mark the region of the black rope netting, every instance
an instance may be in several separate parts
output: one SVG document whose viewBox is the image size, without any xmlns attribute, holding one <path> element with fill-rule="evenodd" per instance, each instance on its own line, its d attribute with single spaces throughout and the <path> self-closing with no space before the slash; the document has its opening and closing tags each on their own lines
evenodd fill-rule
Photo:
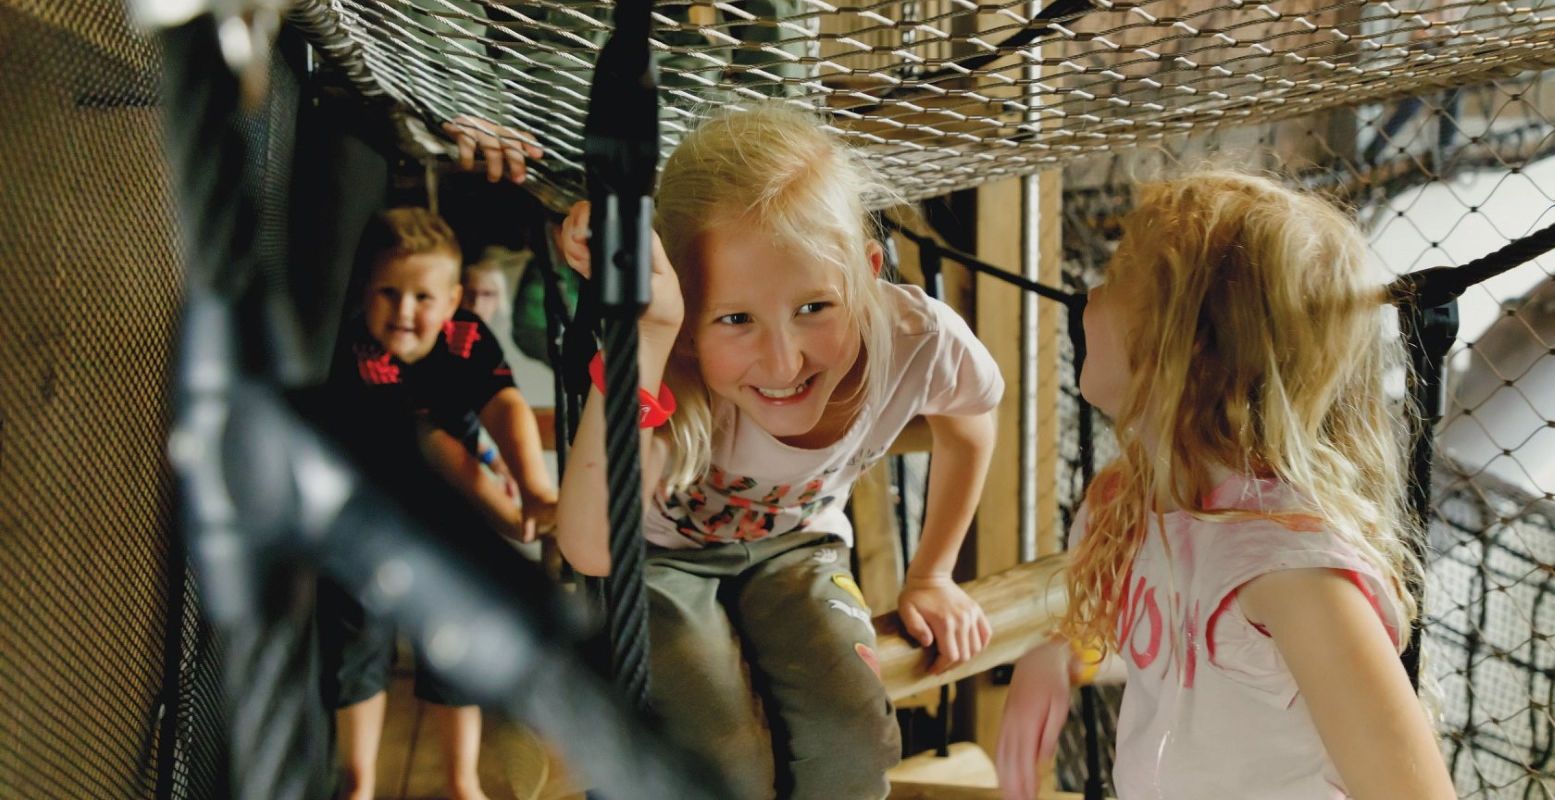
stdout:
<svg viewBox="0 0 1555 800">
<path fill-rule="evenodd" d="M 1447 399 L 1434 447 L 1421 665 L 1455 781 L 1463 797 L 1555 797 L 1555 446 L 1555 302 L 1548 260 L 1483 283 L 1480 255 L 1510 241 L 1526 252 L 1547 246 L 1555 90 L 1541 72 L 1555 27 L 1549 2 L 1110 3 L 976 6 L 940 0 L 845 7 L 795 0 L 763 22 L 739 4 L 660 3 L 655 20 L 666 149 L 709 108 L 779 98 L 830 111 L 835 125 L 916 198 L 1049 167 L 1064 169 L 1064 293 L 1079 294 L 1109 257 L 1130 178 L 1153 163 L 1251 144 L 1300 181 L 1356 207 L 1385 267 L 1399 274 L 1451 263 L 1473 267 L 1462 303 L 1464 331 L 1442 375 Z M 35 152 L 43 140 L 59 153 L 14 161 L 0 199 L 7 293 L 21 310 L 5 319 L 0 345 L 14 370 L 0 393 L 0 484 L 6 498 L 0 547 L 0 704 L 17 740 L 0 749 L 0 795 L 214 797 L 228 777 L 219 661 L 265 662 L 264 647 L 219 642 L 200 615 L 206 599 L 186 581 L 181 556 L 168 540 L 170 487 L 161 463 L 168 347 L 183 277 L 166 171 L 158 161 L 157 50 L 130 32 L 116 3 L 70 5 L 0 4 L 0 61 L 37 80 L 6 80 L 6 152 Z M 550 152 L 536 189 L 555 203 L 583 194 L 584 119 L 595 57 L 610 27 L 607 3 L 461 0 L 305 1 L 293 13 L 318 50 L 367 95 L 391 99 L 428 123 L 466 114 L 535 131 Z M 1057 518 L 1042 523 L 1065 530 L 1087 476 L 1083 443 L 1104 463 L 1111 448 L 1104 419 L 1089 433 L 1070 371 L 1061 367 L 1059 469 Z M 1118 692 L 1099 686 L 1094 727 L 1101 746 L 1086 749 L 1073 725 L 1060 764 L 1061 783 L 1078 791 L 1088 774 L 1105 778 Z M 264 156 L 210 175 L 284 185 L 279 116 L 232 133 Z M 253 248 L 268 263 L 287 234 L 276 201 L 260 199 Z M 607 363 L 636 371 L 628 345 L 607 334 Z M 636 426 L 610 434 L 617 444 L 636 443 Z M 924 258 L 921 273 L 932 284 L 944 274 Z M 636 376 L 612 371 L 606 382 L 635 386 Z M 93 163 L 91 181 L 62 165 Z M 1119 156 L 1115 150 L 1144 144 L 1163 148 Z M 645 681 L 627 669 L 629 694 Z"/>
</svg>

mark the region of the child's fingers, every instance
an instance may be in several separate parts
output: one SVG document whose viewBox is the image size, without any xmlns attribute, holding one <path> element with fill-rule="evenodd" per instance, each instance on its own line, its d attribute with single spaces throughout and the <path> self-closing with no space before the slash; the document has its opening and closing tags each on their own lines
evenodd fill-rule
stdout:
<svg viewBox="0 0 1555 800">
<path fill-rule="evenodd" d="M 903 605 L 899 610 L 899 615 L 906 631 L 919 645 L 926 648 L 932 646 L 935 640 L 932 630 L 917 610 L 910 605 Z"/>
<path fill-rule="evenodd" d="M 969 661 L 983 650 L 983 642 L 975 616 L 969 613 L 953 615 L 947 619 L 947 630 L 952 632 L 957 645 L 951 661 L 946 668 L 953 668 Z"/>
<path fill-rule="evenodd" d="M 949 669 L 964 660 L 962 654 L 962 633 L 954 622 L 956 618 L 952 617 L 942 622 L 943 629 L 935 633 L 938 643 L 939 657 L 931 671 L 937 674 Z"/>
<path fill-rule="evenodd" d="M 521 144 L 512 144 L 504 148 L 510 181 L 515 184 L 522 184 L 526 177 L 526 169 L 523 149 Z"/>
<path fill-rule="evenodd" d="M 486 167 L 487 178 L 489 182 L 495 183 L 501 179 L 505 157 L 501 143 L 496 137 L 483 133 L 481 137 L 481 148 Z"/>
<path fill-rule="evenodd" d="M 579 201 L 572 206 L 562 224 L 557 230 L 557 246 L 570 266 L 585 278 L 590 277 L 590 263 L 587 243 L 588 233 L 588 223 L 590 207 L 588 201 Z"/>
<path fill-rule="evenodd" d="M 1022 789 L 1021 768 L 1018 742 L 1022 738 L 1017 724 L 1007 718 L 1002 726 L 996 753 L 996 770 L 1002 797 L 1006 800 L 1029 800 L 1029 795 L 1023 794 Z"/>
<path fill-rule="evenodd" d="M 1062 697 L 1055 694 L 1052 698 L 1044 718 L 1041 722 L 1040 734 L 1041 738 L 1036 761 L 1040 763 L 1047 763 L 1055 756 L 1063 726 L 1067 720 L 1069 704 L 1066 697 Z"/>
<path fill-rule="evenodd" d="M 1039 722 L 1036 718 L 1022 716 L 1018 710 L 1006 710 L 1009 721 L 1002 729 L 999 745 L 1000 750 L 999 769 L 1000 782 L 1005 800 L 1030 800 L 1035 796 Z"/>
<path fill-rule="evenodd" d="M 652 238 L 652 272 L 659 276 L 674 274 L 660 236 L 655 232 Z"/>
<path fill-rule="evenodd" d="M 474 170 L 475 158 L 475 141 L 463 129 L 457 131 L 456 140 L 459 152 L 459 160 L 462 169 L 466 171 Z"/>
<path fill-rule="evenodd" d="M 991 623 L 985 614 L 979 609 L 977 624 L 980 640 L 980 645 L 979 650 L 986 648 L 990 642 L 993 634 Z"/>
</svg>

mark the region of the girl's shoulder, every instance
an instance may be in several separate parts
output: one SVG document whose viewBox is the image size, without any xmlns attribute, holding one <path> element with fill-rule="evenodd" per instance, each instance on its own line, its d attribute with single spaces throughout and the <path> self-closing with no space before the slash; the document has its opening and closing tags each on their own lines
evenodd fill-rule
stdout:
<svg viewBox="0 0 1555 800">
<path fill-rule="evenodd" d="M 932 335 L 941 329 L 940 308 L 955 314 L 946 304 L 929 296 L 922 288 L 909 284 L 900 284 L 882 281 L 882 297 L 893 326 L 893 333 L 898 338 Z"/>
<path fill-rule="evenodd" d="M 911 414 L 941 414 L 964 415 L 982 413 L 997 405 L 1003 391 L 1003 383 L 997 363 L 963 318 L 945 303 L 930 297 L 918 286 L 884 283 L 883 287 L 885 306 L 892 319 L 892 341 L 887 345 L 890 349 L 889 388 L 881 394 L 909 405 Z"/>
</svg>

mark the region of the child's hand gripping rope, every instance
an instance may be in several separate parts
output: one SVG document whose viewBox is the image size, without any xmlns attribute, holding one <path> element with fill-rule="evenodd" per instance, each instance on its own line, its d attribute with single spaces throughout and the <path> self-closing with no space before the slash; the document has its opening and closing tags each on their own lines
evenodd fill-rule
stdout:
<svg viewBox="0 0 1555 800">
<path fill-rule="evenodd" d="M 659 235 L 654 232 L 652 245 L 651 303 L 639 319 L 640 347 L 666 360 L 680 329 L 684 315 L 684 302 L 677 276 L 662 245 Z M 557 233 L 558 247 L 570 266 L 586 279 L 591 275 L 589 236 L 590 203 L 580 200 L 573 205 Z"/>
</svg>

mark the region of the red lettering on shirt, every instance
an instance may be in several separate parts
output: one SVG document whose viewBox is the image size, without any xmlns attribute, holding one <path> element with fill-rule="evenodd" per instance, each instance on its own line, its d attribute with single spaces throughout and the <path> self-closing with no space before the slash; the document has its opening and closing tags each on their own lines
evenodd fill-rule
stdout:
<svg viewBox="0 0 1555 800">
<path fill-rule="evenodd" d="M 470 358 L 475 342 L 480 339 L 478 323 L 469 321 L 460 321 L 450 320 L 444 324 L 444 337 L 450 352 L 462 358 Z"/>
<path fill-rule="evenodd" d="M 1145 579 L 1141 576 L 1134 585 L 1134 590 L 1125 609 L 1121 632 L 1120 641 L 1128 643 L 1129 653 L 1136 667 L 1142 670 L 1148 668 L 1158 656 L 1163 633 L 1161 612 L 1156 597 L 1155 587 L 1147 587 Z M 1140 620 L 1142 610 L 1150 625 L 1148 644 L 1142 652 L 1135 642 L 1137 625 Z"/>
<path fill-rule="evenodd" d="M 359 375 L 364 382 L 371 385 L 395 384 L 400 382 L 401 378 L 399 366 L 392 363 L 392 357 L 390 353 L 384 352 L 377 354 L 372 351 L 358 351 L 357 355 Z"/>
</svg>

